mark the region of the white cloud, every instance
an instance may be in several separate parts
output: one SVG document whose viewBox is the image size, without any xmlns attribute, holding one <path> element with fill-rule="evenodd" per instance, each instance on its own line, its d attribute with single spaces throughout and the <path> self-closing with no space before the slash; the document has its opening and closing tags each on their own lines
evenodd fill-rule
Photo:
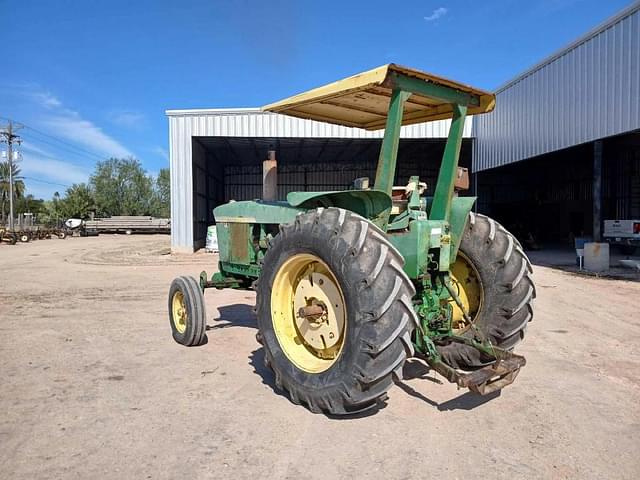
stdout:
<svg viewBox="0 0 640 480">
<path fill-rule="evenodd" d="M 61 107 L 62 103 L 58 98 L 35 83 L 2 83 L 0 86 L 0 94 L 11 96 L 17 96 L 29 99 L 31 102 L 35 103 L 39 106 L 48 109 Z"/>
<path fill-rule="evenodd" d="M 24 84 L 22 85 L 0 85 L 0 92 L 4 91 L 16 93 L 27 97 L 46 111 L 39 119 L 41 125 L 46 126 L 47 133 L 73 143 L 99 155 L 121 157 L 133 156 L 132 152 L 115 139 L 104 132 L 101 128 L 90 121 L 85 119 L 77 112 L 65 107 L 60 99 L 37 84 Z M 136 120 L 142 118 L 142 114 L 129 111 L 120 111 L 121 115 L 119 119 L 130 124 Z"/>
<path fill-rule="evenodd" d="M 56 97 L 48 92 L 33 92 L 32 96 L 40 105 L 48 109 L 58 108 L 62 106 L 62 102 Z"/>
<path fill-rule="evenodd" d="M 63 161 L 46 157 L 42 157 L 25 152 L 23 155 L 23 160 L 20 164 L 21 174 L 26 177 L 32 176 L 42 180 L 68 185 L 75 183 L 87 182 L 91 173 L 90 169 Z M 32 182 L 27 177 L 24 182 L 29 186 Z"/>
<path fill-rule="evenodd" d="M 55 191 L 62 193 L 74 183 L 87 182 L 92 171 L 93 164 L 85 166 L 62 160 L 54 153 L 38 145 L 34 145 L 32 140 L 26 139 L 20 147 L 22 160 L 19 164 L 27 189 L 27 193 L 39 198 L 50 199 Z"/>
<path fill-rule="evenodd" d="M 35 145 L 28 140 L 24 140 L 20 147 L 20 151 L 24 152 L 30 152 L 37 155 L 49 158 L 54 158 L 50 152 L 42 148 Z"/>
<path fill-rule="evenodd" d="M 138 129 L 145 125 L 145 115 L 140 112 L 135 111 L 131 110 L 116 110 L 109 113 L 108 117 L 111 122 L 117 125 L 129 128 L 133 128 Z"/>
<path fill-rule="evenodd" d="M 78 113 L 64 108 L 60 113 L 47 117 L 43 122 L 54 135 L 83 146 L 90 150 L 108 157 L 112 156 L 117 157 L 124 157 L 133 156 L 132 152 L 125 147 L 116 140 L 103 132 L 101 128 L 97 126 L 90 121 L 82 118 Z"/>
<path fill-rule="evenodd" d="M 169 162 L 169 155 L 168 151 L 164 148 L 159 146 L 156 146 L 152 151 L 161 157 L 168 162 Z"/>
<path fill-rule="evenodd" d="M 91 173 L 92 167 L 74 164 L 56 158 L 44 149 L 31 145 L 27 146 L 22 145 L 22 160 L 19 165 L 26 187 L 27 194 L 31 194 L 38 198 L 50 199 L 56 191 L 62 194 L 67 187 L 75 183 L 87 182 Z"/>
<path fill-rule="evenodd" d="M 446 9 L 448 8 L 440 7 L 433 11 L 431 15 L 427 16 L 424 17 L 424 20 L 428 22 L 434 21 L 442 17 L 447 14 L 448 10 Z"/>
</svg>

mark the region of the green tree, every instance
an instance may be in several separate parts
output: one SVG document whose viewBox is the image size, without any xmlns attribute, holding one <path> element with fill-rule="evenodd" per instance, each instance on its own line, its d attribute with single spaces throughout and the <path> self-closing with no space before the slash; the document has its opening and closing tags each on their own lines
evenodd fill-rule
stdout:
<svg viewBox="0 0 640 480">
<path fill-rule="evenodd" d="M 22 196 L 16 200 L 14 207 L 16 214 L 28 213 L 32 213 L 36 218 L 42 213 L 46 211 L 45 204 L 45 200 L 35 198 L 32 194 L 28 194 Z"/>
<path fill-rule="evenodd" d="M 55 195 L 52 203 L 57 215 L 58 209 L 63 218 L 87 218 L 90 212 L 95 211 L 95 201 L 93 193 L 90 187 L 84 183 L 74 184 L 66 190 L 64 199 L 56 203 Z"/>
<path fill-rule="evenodd" d="M 155 202 L 154 215 L 163 218 L 170 218 L 170 171 L 168 168 L 164 168 L 159 171 L 158 176 L 155 181 L 155 193 L 154 191 Z"/>
<path fill-rule="evenodd" d="M 46 201 L 44 203 L 44 210 L 38 215 L 38 222 L 44 224 L 52 226 L 60 226 L 64 220 L 62 210 L 62 203 L 59 192 L 54 192 L 52 200 Z"/>
<path fill-rule="evenodd" d="M 0 213 L 2 217 L 3 224 L 9 209 L 10 183 L 10 177 L 9 162 L 5 161 L 0 163 Z M 14 162 L 13 165 L 12 172 L 14 191 L 14 199 L 19 199 L 24 195 L 25 189 L 25 184 L 20 174 L 21 172 L 18 166 Z M 14 215 L 16 212 L 14 209 Z"/>
<path fill-rule="evenodd" d="M 97 164 L 95 173 L 90 177 L 90 185 L 93 191 L 98 215 L 151 215 L 153 207 L 153 182 L 142 167 L 139 161 L 133 158 L 121 159 L 112 158 Z"/>
</svg>

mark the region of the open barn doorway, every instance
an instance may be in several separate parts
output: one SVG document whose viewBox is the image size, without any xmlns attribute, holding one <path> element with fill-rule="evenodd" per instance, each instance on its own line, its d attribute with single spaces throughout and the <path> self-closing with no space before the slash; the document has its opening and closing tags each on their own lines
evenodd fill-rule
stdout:
<svg viewBox="0 0 640 480">
<path fill-rule="evenodd" d="M 261 198 L 262 189 L 262 162 L 266 159 L 268 150 L 275 150 L 278 163 L 278 200 L 285 200 L 288 193 L 294 191 L 320 191 L 343 190 L 351 187 L 354 179 L 368 176 L 373 184 L 381 139 L 319 138 L 215 137 L 192 137 L 193 165 L 193 227 L 194 249 L 202 248 L 205 242 L 207 226 L 214 224 L 213 210 L 216 206 L 231 200 L 249 200 Z M 432 188 L 435 184 L 446 139 L 402 139 L 400 143 L 395 184 L 406 184 L 411 175 L 418 175 Z M 471 139 L 464 139 L 460 159 L 461 166 L 469 167 L 471 160 Z"/>
</svg>

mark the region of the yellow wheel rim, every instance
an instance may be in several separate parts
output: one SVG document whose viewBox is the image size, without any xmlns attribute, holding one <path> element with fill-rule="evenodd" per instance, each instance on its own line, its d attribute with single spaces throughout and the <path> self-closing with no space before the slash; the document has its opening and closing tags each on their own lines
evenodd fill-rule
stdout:
<svg viewBox="0 0 640 480">
<path fill-rule="evenodd" d="M 173 296 L 172 301 L 172 320 L 175 327 L 178 332 L 182 335 L 186 331 L 188 316 L 186 305 L 184 299 L 184 294 L 180 291 L 176 291 Z"/>
<path fill-rule="evenodd" d="M 479 274 L 473 264 L 463 253 L 459 251 L 456 260 L 451 269 L 451 279 L 454 287 L 470 317 L 473 322 L 478 315 L 482 307 L 483 289 Z M 464 318 L 462 311 L 455 302 L 451 299 L 452 309 L 452 325 L 454 332 L 459 334 L 468 329 L 470 325 Z"/>
<path fill-rule="evenodd" d="M 311 254 L 297 254 L 285 261 L 276 273 L 271 294 L 271 311 L 274 330 L 279 344 L 287 358 L 300 369 L 309 373 L 319 373 L 327 370 L 335 363 L 343 349 L 346 327 L 346 311 L 343 293 L 334 275 L 325 262 Z"/>
</svg>

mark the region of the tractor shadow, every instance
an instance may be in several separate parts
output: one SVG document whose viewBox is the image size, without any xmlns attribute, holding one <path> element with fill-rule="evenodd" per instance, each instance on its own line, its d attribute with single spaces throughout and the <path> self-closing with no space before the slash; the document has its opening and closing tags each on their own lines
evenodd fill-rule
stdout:
<svg viewBox="0 0 640 480">
<path fill-rule="evenodd" d="M 261 379 L 263 384 L 269 387 L 275 394 L 288 400 L 288 396 L 281 390 L 277 386 L 275 382 L 275 376 L 272 370 L 265 365 L 265 355 L 264 348 L 261 346 L 249 354 L 249 364 L 253 367 L 254 371 Z"/>
<path fill-rule="evenodd" d="M 432 400 L 416 390 L 406 382 L 397 380 L 395 384 L 405 393 L 426 403 L 440 411 L 461 410 L 471 410 L 484 404 L 500 396 L 501 391 L 482 396 L 470 392 L 466 392 L 457 397 L 442 403 Z M 207 325 L 207 331 L 226 328 L 237 327 L 251 328 L 257 330 L 256 316 L 251 306 L 244 304 L 234 304 L 218 307 L 219 316 L 213 319 L 215 325 Z M 261 379 L 263 384 L 267 386 L 277 395 L 290 401 L 289 396 L 277 387 L 273 371 L 265 365 L 265 354 L 264 347 L 260 346 L 249 355 L 249 364 L 253 367 L 254 371 Z M 427 365 L 416 358 L 407 360 L 403 368 L 404 380 L 420 379 L 441 385 L 444 384 Z M 324 414 L 328 418 L 334 420 L 345 420 L 363 418 L 374 415 L 388 405 L 385 397 L 366 410 L 347 415 L 338 415 Z"/>
<path fill-rule="evenodd" d="M 263 384 L 267 386 L 277 395 L 285 399 L 293 405 L 288 395 L 283 391 L 278 388 L 275 382 L 275 376 L 272 370 L 265 365 L 265 353 L 263 347 L 259 347 L 250 354 L 249 359 L 249 363 L 253 368 L 255 373 L 261 377 Z M 380 400 L 366 410 L 345 415 L 333 415 L 328 413 L 320 414 L 331 420 L 350 420 L 368 417 L 375 414 L 382 409 L 386 407 L 386 398 L 384 401 Z"/>
<path fill-rule="evenodd" d="M 425 396 L 403 381 L 396 381 L 396 385 L 407 394 L 413 397 L 423 401 L 433 407 L 435 407 L 440 411 L 463 410 L 472 410 L 500 396 L 501 390 L 482 396 L 469 391 L 466 392 L 457 397 L 442 403 L 439 403 Z M 442 385 L 444 382 L 435 377 L 435 373 L 427 365 L 416 359 L 409 359 L 405 364 L 403 370 L 404 379 L 407 380 L 418 378 Z"/>
<path fill-rule="evenodd" d="M 230 305 L 218 306 L 219 316 L 212 319 L 214 323 L 213 325 L 209 324 L 205 327 L 207 331 L 215 330 L 234 327 L 240 327 L 257 329 L 257 320 L 252 306 L 245 304 L 234 304 Z"/>
</svg>

